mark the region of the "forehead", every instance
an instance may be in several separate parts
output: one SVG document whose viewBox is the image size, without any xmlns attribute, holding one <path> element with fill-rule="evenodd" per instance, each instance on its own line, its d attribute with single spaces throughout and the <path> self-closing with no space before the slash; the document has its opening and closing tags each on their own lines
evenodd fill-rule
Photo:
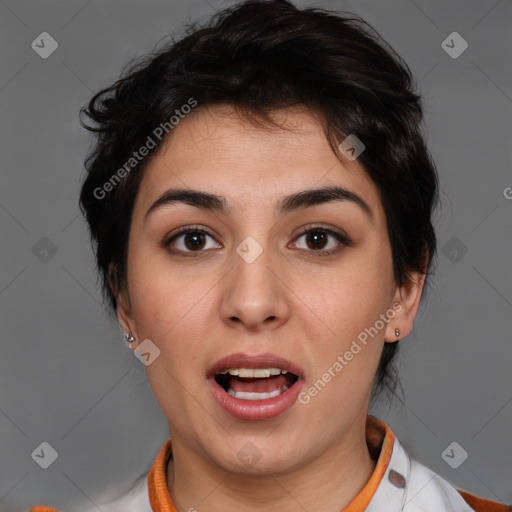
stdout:
<svg viewBox="0 0 512 512">
<path fill-rule="evenodd" d="M 357 161 L 340 160 L 333 152 L 320 124 L 313 114 L 304 108 L 287 109 L 271 114 L 279 126 L 258 125 L 239 114 L 229 105 L 204 108 L 198 107 L 178 123 L 146 167 L 140 187 L 137 201 L 138 205 L 146 205 L 170 188 L 195 188 L 224 196 L 234 208 L 246 204 L 252 200 L 262 207 L 264 203 L 275 204 L 281 197 L 304 189 L 328 186 L 342 186 L 363 197 L 377 213 L 381 208 L 378 190 L 365 171 Z"/>
</svg>

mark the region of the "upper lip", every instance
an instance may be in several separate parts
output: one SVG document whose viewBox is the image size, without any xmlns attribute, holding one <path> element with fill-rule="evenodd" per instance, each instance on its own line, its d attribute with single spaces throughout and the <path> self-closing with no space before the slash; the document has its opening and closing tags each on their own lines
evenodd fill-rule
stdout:
<svg viewBox="0 0 512 512">
<path fill-rule="evenodd" d="M 294 374 L 304 380 L 304 373 L 302 369 L 286 359 L 271 353 L 255 354 L 239 353 L 235 353 L 219 359 L 207 370 L 207 378 L 212 377 L 221 372 L 230 368 L 245 368 L 249 369 L 268 368 L 279 368 Z"/>
</svg>

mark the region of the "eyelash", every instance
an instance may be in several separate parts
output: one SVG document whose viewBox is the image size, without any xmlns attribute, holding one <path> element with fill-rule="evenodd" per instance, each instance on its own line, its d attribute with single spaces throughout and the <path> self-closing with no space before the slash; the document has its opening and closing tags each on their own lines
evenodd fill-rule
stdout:
<svg viewBox="0 0 512 512">
<path fill-rule="evenodd" d="M 332 236 L 340 242 L 341 246 L 334 249 L 326 250 L 315 250 L 300 249 L 298 250 L 313 254 L 307 256 L 319 257 L 335 255 L 342 250 L 344 246 L 351 246 L 351 241 L 344 233 L 335 231 L 331 229 L 316 225 L 308 225 L 303 227 L 294 239 L 294 242 L 304 235 L 319 232 Z M 203 250 L 193 251 L 185 251 L 172 249 L 168 249 L 174 241 L 179 237 L 185 234 L 192 233 L 202 233 L 214 238 L 216 238 L 206 230 L 198 226 L 188 227 L 181 228 L 163 241 L 163 246 L 166 248 L 173 254 L 178 254 L 187 257 L 195 257 L 200 256 Z"/>
</svg>

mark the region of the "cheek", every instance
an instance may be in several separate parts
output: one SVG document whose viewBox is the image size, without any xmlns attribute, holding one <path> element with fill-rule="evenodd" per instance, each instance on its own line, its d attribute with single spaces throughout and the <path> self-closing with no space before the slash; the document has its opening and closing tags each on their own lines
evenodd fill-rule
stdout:
<svg viewBox="0 0 512 512">
<path fill-rule="evenodd" d="M 166 261 L 166 255 L 147 254 L 141 249 L 134 247 L 128 262 L 128 281 L 133 313 L 139 335 L 152 339 L 156 343 L 163 346 L 165 341 L 180 329 L 189 324 L 188 319 L 195 314 L 195 308 L 201 308 L 201 299 L 204 294 L 204 282 L 185 275 Z"/>
<path fill-rule="evenodd" d="M 350 332 L 352 335 L 354 328 L 364 329 L 373 323 L 388 307 L 393 288 L 393 274 L 390 248 L 376 243 L 373 250 L 362 249 L 348 254 L 342 264 L 335 268 L 329 273 L 318 276 L 314 280 L 309 282 L 309 287 L 303 287 L 303 294 L 309 294 L 310 302 L 321 315 L 326 315 L 333 330 L 341 334 Z"/>
<path fill-rule="evenodd" d="M 302 327 L 308 338 L 315 341 L 312 345 L 314 352 L 311 356 L 311 361 L 316 361 L 315 373 L 323 373 L 341 356 L 350 351 L 346 357 L 350 359 L 343 371 L 347 378 L 357 378 L 357 372 L 366 371 L 367 377 L 359 376 L 370 381 L 380 358 L 387 323 L 382 321 L 380 315 L 385 314 L 390 305 L 391 294 L 393 287 L 393 274 L 390 248 L 384 244 L 375 244 L 372 248 L 348 253 L 343 263 L 328 273 L 316 276 L 314 280 L 303 280 L 296 294 L 303 297 L 308 308 L 302 321 Z"/>
<path fill-rule="evenodd" d="M 168 417 L 178 409 L 184 411 L 193 406 L 187 398 L 192 394 L 199 393 L 197 375 L 193 372 L 183 372 L 183 367 L 194 368 L 198 366 L 204 351 L 204 340 L 208 338 L 208 325 L 212 326 L 211 309 L 206 291 L 211 288 L 205 280 L 188 277 L 181 272 L 171 271 L 171 267 L 163 258 L 155 257 L 150 261 L 141 254 L 134 253 L 129 268 L 130 295 L 132 302 L 132 311 L 140 339 L 150 339 L 160 349 L 160 356 L 150 365 L 145 368 L 149 383 L 160 405 Z"/>
<path fill-rule="evenodd" d="M 208 302 L 205 296 L 205 282 L 199 280 L 185 283 L 175 280 L 165 281 L 160 274 L 158 279 L 147 281 L 132 290 L 134 315 L 140 335 L 151 338 L 164 347 L 176 339 L 188 339 L 192 342 L 197 337 L 197 333 L 211 313 L 208 309 Z"/>
</svg>

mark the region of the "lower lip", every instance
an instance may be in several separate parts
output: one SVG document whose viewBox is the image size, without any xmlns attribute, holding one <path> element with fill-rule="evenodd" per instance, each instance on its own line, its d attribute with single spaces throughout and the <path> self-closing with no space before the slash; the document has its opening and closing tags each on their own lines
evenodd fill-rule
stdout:
<svg viewBox="0 0 512 512">
<path fill-rule="evenodd" d="M 234 397 L 227 393 L 216 381 L 214 377 L 208 379 L 208 384 L 217 403 L 228 413 L 238 419 L 250 421 L 258 421 L 269 420 L 277 417 L 283 413 L 295 403 L 302 387 L 304 381 L 299 377 L 295 383 L 283 393 L 275 397 L 262 400 L 245 400 Z"/>
</svg>

